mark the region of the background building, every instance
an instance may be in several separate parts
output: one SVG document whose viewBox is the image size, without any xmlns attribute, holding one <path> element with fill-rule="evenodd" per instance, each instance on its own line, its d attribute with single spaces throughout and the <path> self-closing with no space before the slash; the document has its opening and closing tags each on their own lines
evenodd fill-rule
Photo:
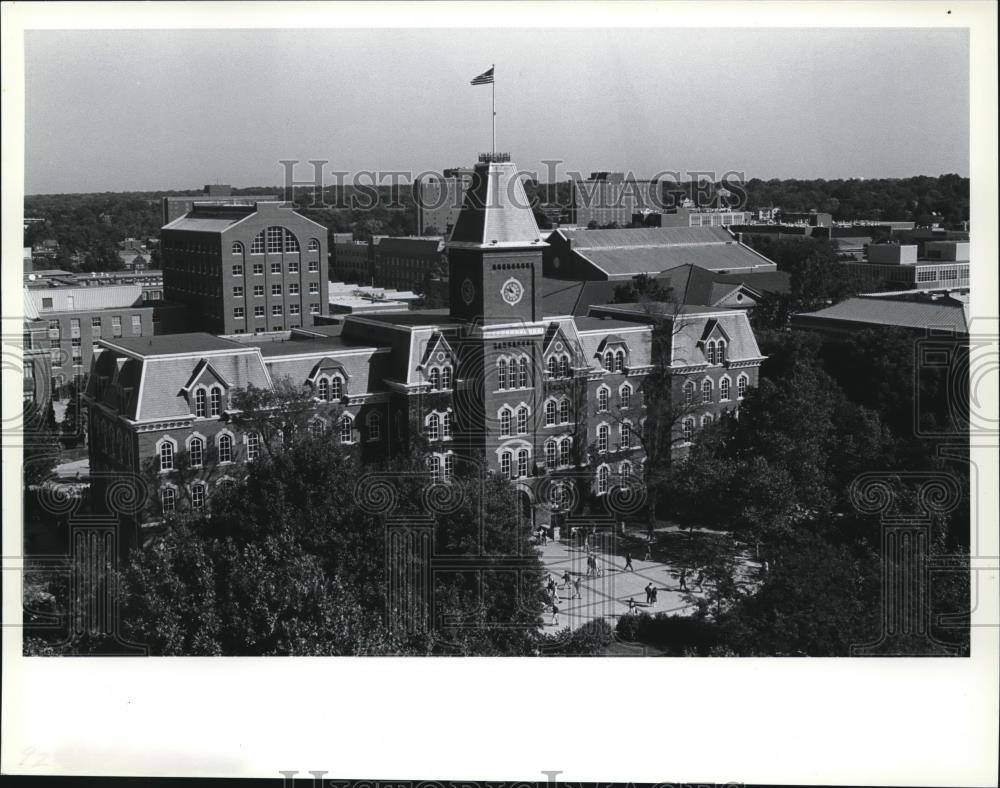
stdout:
<svg viewBox="0 0 1000 788">
<path fill-rule="evenodd" d="M 417 213 L 417 235 L 436 235 L 447 236 L 453 227 L 461 210 L 465 191 L 471 182 L 473 170 L 466 168 L 445 169 L 440 177 L 436 175 L 428 176 L 418 179 L 415 185 L 415 198 Z"/>
<path fill-rule="evenodd" d="M 251 205 L 258 201 L 262 202 L 279 200 L 276 194 L 265 194 L 249 196 L 233 196 L 231 185 L 216 184 L 214 185 L 205 185 L 202 194 L 197 196 L 166 196 L 161 199 L 162 213 L 162 223 L 166 225 L 184 215 L 200 204 Z"/>
<path fill-rule="evenodd" d="M 861 293 L 870 293 L 888 289 L 897 290 L 945 290 L 964 289 L 969 287 L 969 243 L 960 241 L 926 241 L 925 246 L 925 258 L 920 258 L 917 245 L 901 244 L 874 244 L 867 246 L 867 260 L 840 262 L 861 280 Z"/>
</svg>

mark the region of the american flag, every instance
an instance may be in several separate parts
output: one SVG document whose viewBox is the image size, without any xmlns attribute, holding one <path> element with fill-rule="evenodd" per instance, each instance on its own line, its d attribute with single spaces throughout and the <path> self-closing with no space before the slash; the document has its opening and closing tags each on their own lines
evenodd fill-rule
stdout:
<svg viewBox="0 0 1000 788">
<path fill-rule="evenodd" d="M 494 67 L 491 67 L 490 69 L 473 79 L 470 83 L 472 85 L 477 85 L 492 84 L 494 81 Z"/>
</svg>

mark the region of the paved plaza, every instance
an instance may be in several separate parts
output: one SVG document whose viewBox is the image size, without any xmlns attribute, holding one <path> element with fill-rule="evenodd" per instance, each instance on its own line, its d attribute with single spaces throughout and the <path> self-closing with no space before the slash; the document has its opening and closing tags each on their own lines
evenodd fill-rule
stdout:
<svg viewBox="0 0 1000 788">
<path fill-rule="evenodd" d="M 568 626 L 574 629 L 595 618 L 603 619 L 613 626 L 621 615 L 628 612 L 630 598 L 634 600 L 637 612 L 687 614 L 695 609 L 684 597 L 685 593 L 678 589 L 678 576 L 682 567 L 643 559 L 642 549 L 632 553 L 632 570 L 625 570 L 625 557 L 600 549 L 594 551 L 599 573 L 596 577 L 588 573 L 587 552 L 584 547 L 551 540 L 539 547 L 546 574 L 545 583 L 550 575 L 557 587 L 559 613 L 557 626 L 552 623 L 551 609 L 545 612 L 543 632 L 552 633 Z M 657 590 L 657 601 L 653 604 L 646 604 L 646 586 L 651 583 Z M 697 595 L 697 588 L 689 569 L 686 585 Z M 564 586 L 564 572 L 570 575 L 570 585 Z M 577 598 L 574 581 L 579 578 L 581 582 Z"/>
</svg>

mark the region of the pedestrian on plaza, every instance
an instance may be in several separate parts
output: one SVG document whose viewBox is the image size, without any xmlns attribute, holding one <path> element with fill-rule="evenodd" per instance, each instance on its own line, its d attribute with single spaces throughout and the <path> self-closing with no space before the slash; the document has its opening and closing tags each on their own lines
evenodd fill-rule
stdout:
<svg viewBox="0 0 1000 788">
<path fill-rule="evenodd" d="M 653 560 L 652 557 L 652 538 L 647 543 L 644 561 L 649 561 Z"/>
<path fill-rule="evenodd" d="M 578 599 L 581 598 L 580 588 L 581 586 L 581 580 L 578 576 L 574 581 L 575 597 L 573 597 Z"/>
<path fill-rule="evenodd" d="M 654 606 L 657 602 L 658 589 L 654 586 L 651 590 L 651 602 Z"/>
<path fill-rule="evenodd" d="M 623 571 L 634 571 L 632 564 L 632 558 L 630 552 L 627 551 L 625 555 L 625 566 Z"/>
<path fill-rule="evenodd" d="M 695 583 L 697 586 L 699 591 L 703 591 L 703 583 L 705 575 L 705 570 L 702 566 L 699 570 Z"/>
<path fill-rule="evenodd" d="M 636 608 L 636 604 L 634 598 L 630 598 L 628 602 L 628 613 L 630 614 L 634 613 Z"/>
<path fill-rule="evenodd" d="M 563 588 L 568 588 L 571 583 L 571 577 L 567 569 L 563 575 L 562 580 L 563 578 Z"/>
<path fill-rule="evenodd" d="M 552 613 L 551 624 L 555 626 L 559 626 L 559 609 L 557 605 L 553 603 L 552 608 Z"/>
<path fill-rule="evenodd" d="M 593 555 L 588 555 L 588 573 L 590 573 L 596 577 L 597 575 L 597 566 L 596 557 Z"/>
<path fill-rule="evenodd" d="M 544 525 L 541 529 L 541 540 L 543 546 L 547 545 L 548 539 L 548 532 Z"/>
<path fill-rule="evenodd" d="M 553 598 L 557 598 L 556 587 L 555 583 L 550 574 L 547 585 L 548 592 Z"/>
<path fill-rule="evenodd" d="M 686 583 L 687 569 L 685 566 L 681 571 L 679 579 L 679 590 L 688 591 Z"/>
<path fill-rule="evenodd" d="M 650 581 L 645 588 L 647 605 L 651 603 L 652 599 L 652 595 L 653 589 L 652 583 Z"/>
</svg>

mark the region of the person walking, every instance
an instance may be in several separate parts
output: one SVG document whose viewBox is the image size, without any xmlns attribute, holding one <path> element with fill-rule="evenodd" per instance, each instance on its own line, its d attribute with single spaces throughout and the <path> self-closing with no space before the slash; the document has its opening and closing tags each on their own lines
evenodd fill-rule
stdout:
<svg viewBox="0 0 1000 788">
<path fill-rule="evenodd" d="M 555 604 L 553 604 L 551 609 L 552 611 L 551 624 L 555 626 L 559 626 L 559 607 Z"/>
<path fill-rule="evenodd" d="M 652 555 L 652 540 L 651 537 L 647 543 L 645 555 L 643 561 L 649 561 L 653 560 Z"/>
<path fill-rule="evenodd" d="M 632 564 L 632 558 L 630 552 L 625 552 L 625 565 L 623 571 L 634 571 Z"/>
<path fill-rule="evenodd" d="M 658 589 L 654 585 L 651 590 L 651 604 L 656 606 L 657 601 Z"/>
<path fill-rule="evenodd" d="M 705 570 L 702 566 L 699 570 L 695 583 L 699 591 L 703 591 L 703 583 L 705 575 Z"/>
<path fill-rule="evenodd" d="M 652 599 L 653 587 L 651 582 L 645 587 L 646 597 L 646 601 L 647 605 L 651 603 Z"/>
<path fill-rule="evenodd" d="M 581 586 L 581 580 L 578 576 L 574 582 L 574 586 L 575 594 L 574 598 L 578 599 L 581 598 L 580 588 Z"/>
<path fill-rule="evenodd" d="M 679 590 L 684 591 L 688 590 L 686 583 L 687 569 L 685 566 L 681 571 L 679 579 Z"/>
<path fill-rule="evenodd" d="M 567 569 L 562 576 L 563 583 L 561 587 L 567 590 L 570 588 L 572 580 L 570 574 Z"/>
</svg>

